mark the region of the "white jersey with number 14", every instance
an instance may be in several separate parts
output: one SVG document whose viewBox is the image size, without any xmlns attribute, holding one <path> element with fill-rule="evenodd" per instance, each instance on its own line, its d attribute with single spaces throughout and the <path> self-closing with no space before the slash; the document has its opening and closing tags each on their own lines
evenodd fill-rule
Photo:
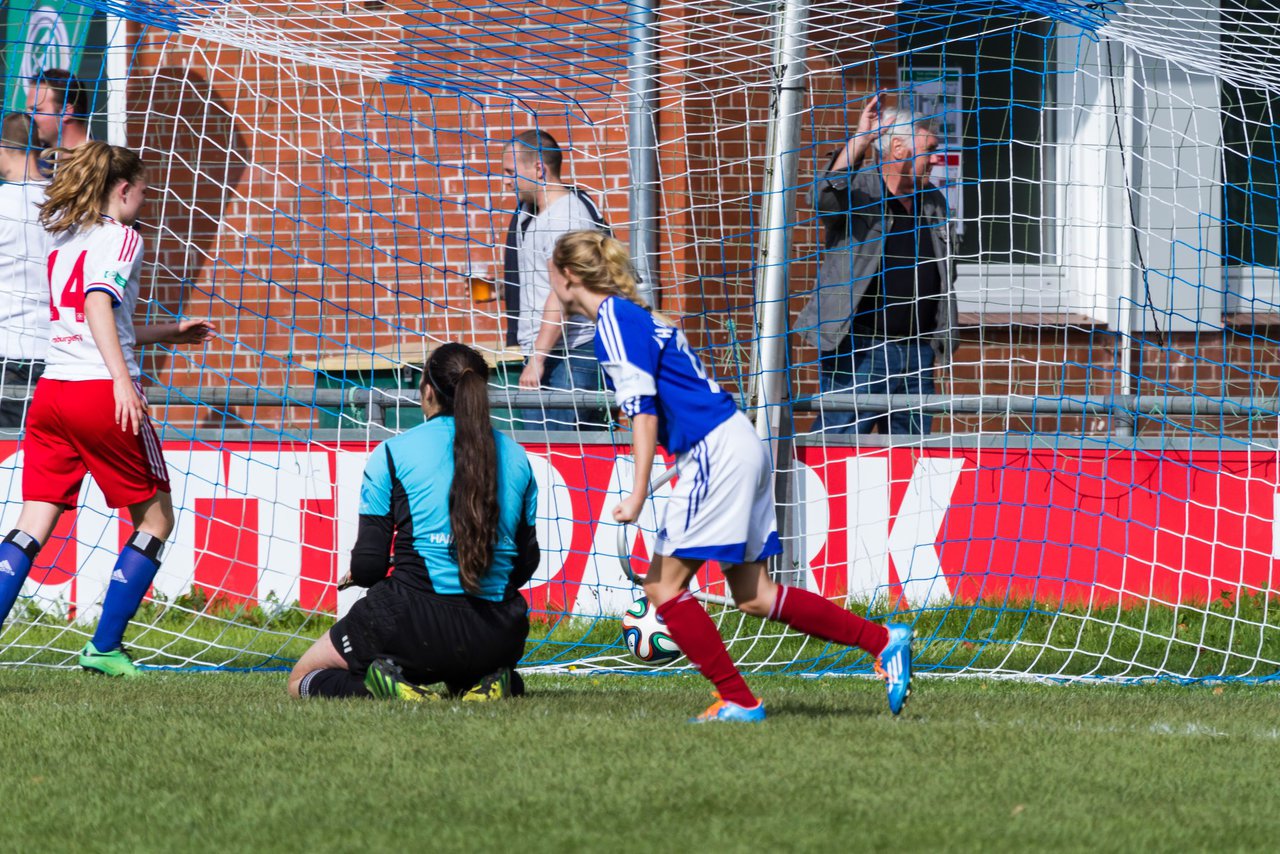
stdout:
<svg viewBox="0 0 1280 854">
<path fill-rule="evenodd" d="M 134 354 L 135 335 L 132 319 L 138 296 L 143 249 L 140 233 L 104 216 L 99 225 L 76 228 L 54 235 L 48 261 L 50 295 L 51 333 L 44 376 L 56 380 L 111 379 L 110 375 L 84 315 L 85 297 L 96 290 L 108 294 L 114 307 L 117 333 L 129 374 L 136 378 L 140 373 Z"/>
</svg>

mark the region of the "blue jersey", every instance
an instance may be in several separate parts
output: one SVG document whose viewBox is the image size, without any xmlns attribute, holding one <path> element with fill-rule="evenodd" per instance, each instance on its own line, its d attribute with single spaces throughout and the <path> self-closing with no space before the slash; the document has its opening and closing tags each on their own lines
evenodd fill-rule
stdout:
<svg viewBox="0 0 1280 854">
<path fill-rule="evenodd" d="M 628 417 L 643 414 L 657 415 L 658 442 L 674 454 L 684 453 L 737 412 L 733 398 L 706 375 L 701 362 L 680 330 L 659 321 L 647 310 L 623 297 L 611 296 L 601 304 L 597 318 L 595 349 L 609 388 L 615 391 L 617 404 Z"/>
<path fill-rule="evenodd" d="M 443 595 L 464 594 L 452 548 L 453 540 L 449 516 L 449 495 L 454 473 L 454 417 L 440 415 L 376 447 L 365 468 L 359 504 L 363 527 L 367 519 L 387 522 L 394 531 L 395 576 L 412 585 Z M 515 592 L 508 587 L 518 559 L 518 543 L 523 531 L 533 530 L 538 489 L 525 451 L 510 438 L 495 431 L 498 463 L 498 535 L 491 567 L 480 579 L 479 598 L 501 602 Z"/>
</svg>

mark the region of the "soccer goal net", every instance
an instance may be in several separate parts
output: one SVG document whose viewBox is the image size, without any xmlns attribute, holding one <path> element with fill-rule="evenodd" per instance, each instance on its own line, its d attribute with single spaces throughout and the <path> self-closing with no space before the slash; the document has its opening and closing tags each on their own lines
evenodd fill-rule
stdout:
<svg viewBox="0 0 1280 854">
<path fill-rule="evenodd" d="M 658 484 L 639 526 L 620 532 L 608 511 L 632 484 L 628 433 L 573 339 L 539 392 L 519 388 L 540 308 L 511 273 L 526 220 L 549 200 L 534 188 L 526 215 L 503 165 L 517 135 L 541 130 L 542 165 L 556 142 L 562 182 L 589 198 L 595 221 L 629 244 L 647 297 L 681 327 L 714 378 L 733 394 L 775 452 L 782 555 L 772 572 L 866 614 L 914 623 L 924 672 L 1075 678 L 1272 678 L 1280 667 L 1280 624 L 1271 587 L 1279 551 L 1280 172 L 1277 161 L 1279 7 L 1265 0 L 886 2 L 369 0 L 130 3 L 14 0 L 6 5 L 5 110 L 31 111 L 32 76 L 49 68 L 70 71 L 83 85 L 88 108 L 70 110 L 92 135 L 141 150 L 152 190 L 140 228 L 147 252 L 139 320 L 212 317 L 222 334 L 201 350 L 149 348 L 142 368 L 172 479 L 177 525 L 154 588 L 127 639 L 143 665 L 194 668 L 285 667 L 359 595 L 337 589 L 355 536 L 362 466 L 377 442 L 421 423 L 418 389 L 426 356 L 443 341 L 468 342 L 489 359 L 495 423 L 528 448 L 538 480 L 542 567 L 525 592 L 534 614 L 528 666 L 646 669 L 625 654 L 618 618 L 636 597 L 670 481 Z M 126 528 L 90 480 L 44 552 L 0 638 L 0 663 L 67 666 L 91 630 Z M 717 604 L 728 595 L 720 568 L 710 564 L 695 580 L 738 661 L 755 673 L 869 673 L 867 657 L 796 636 Z M 11 528 L 21 505 L 22 436 L 4 433 L 2 528 Z M 883 189 L 872 206 L 827 181 L 834 165 L 846 184 Z M 6 373 L 5 396 L 24 397 Z"/>
</svg>

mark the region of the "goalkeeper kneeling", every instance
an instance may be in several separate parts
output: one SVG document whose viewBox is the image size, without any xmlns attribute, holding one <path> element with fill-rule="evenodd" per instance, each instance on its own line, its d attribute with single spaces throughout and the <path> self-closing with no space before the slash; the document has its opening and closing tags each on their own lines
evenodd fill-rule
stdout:
<svg viewBox="0 0 1280 854">
<path fill-rule="evenodd" d="M 428 358 L 421 387 L 425 423 L 377 446 L 366 467 L 361 490 L 359 533 L 352 553 L 349 583 L 370 588 L 368 593 L 302 656 L 289 676 L 288 691 L 295 697 L 369 697 L 421 701 L 458 697 L 464 700 L 494 700 L 523 693 L 523 683 L 514 667 L 522 656 L 529 629 L 527 605 L 519 591 L 539 565 L 539 550 L 534 529 L 537 488 L 525 450 L 491 426 L 487 391 L 487 365 L 477 352 L 461 344 L 444 344 Z"/>
</svg>

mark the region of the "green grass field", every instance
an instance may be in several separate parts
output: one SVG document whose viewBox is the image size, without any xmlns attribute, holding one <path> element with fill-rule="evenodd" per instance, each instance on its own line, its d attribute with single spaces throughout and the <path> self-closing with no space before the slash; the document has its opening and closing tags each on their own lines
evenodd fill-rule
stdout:
<svg viewBox="0 0 1280 854">
<path fill-rule="evenodd" d="M 1274 687 L 1057 686 L 975 680 L 924 680 L 900 719 L 887 714 L 880 684 L 865 679 L 754 678 L 772 716 L 761 726 L 694 727 L 682 721 L 708 702 L 707 686 L 697 677 L 532 676 L 528 698 L 484 706 L 447 703 L 424 707 L 366 701 L 289 701 L 280 674 L 153 673 L 129 683 L 30 667 L 0 670 L 0 776 L 6 792 L 0 851 L 112 851 L 657 850 L 1149 850 L 1264 849 L 1280 836 L 1276 756 L 1280 754 L 1279 695 Z"/>
</svg>

